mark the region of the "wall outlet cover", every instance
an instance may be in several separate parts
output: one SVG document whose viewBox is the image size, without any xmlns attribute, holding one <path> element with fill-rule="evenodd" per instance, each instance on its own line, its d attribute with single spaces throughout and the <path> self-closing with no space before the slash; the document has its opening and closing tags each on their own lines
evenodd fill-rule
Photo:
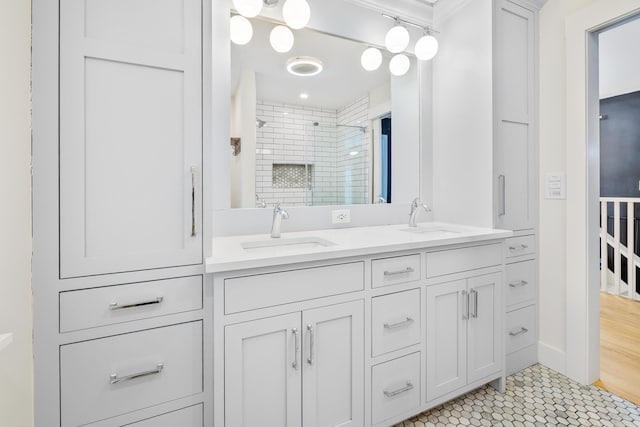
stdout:
<svg viewBox="0 0 640 427">
<path fill-rule="evenodd" d="M 350 223 L 351 219 L 350 210 L 332 210 L 332 224 L 339 224 Z"/>
</svg>

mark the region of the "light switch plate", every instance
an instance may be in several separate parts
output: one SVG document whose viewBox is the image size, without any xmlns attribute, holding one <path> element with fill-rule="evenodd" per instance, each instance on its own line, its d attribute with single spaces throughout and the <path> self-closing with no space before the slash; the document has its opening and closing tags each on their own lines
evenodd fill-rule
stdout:
<svg viewBox="0 0 640 427">
<path fill-rule="evenodd" d="M 351 219 L 350 210 L 332 210 L 332 224 L 339 224 L 350 223 Z"/>
</svg>

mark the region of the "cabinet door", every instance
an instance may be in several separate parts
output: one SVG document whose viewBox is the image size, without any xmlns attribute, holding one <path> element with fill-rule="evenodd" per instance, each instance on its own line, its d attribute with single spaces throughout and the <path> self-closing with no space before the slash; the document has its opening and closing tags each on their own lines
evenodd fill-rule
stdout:
<svg viewBox="0 0 640 427">
<path fill-rule="evenodd" d="M 202 153 L 201 0 L 60 0 L 60 176 L 60 277 L 71 277 L 202 263 L 201 185 Z"/>
<path fill-rule="evenodd" d="M 303 410 L 305 427 L 362 426 L 364 413 L 364 328 L 363 301 L 356 301 L 348 303 L 330 306 L 303 312 L 303 327 L 305 334 L 303 356 Z"/>
<path fill-rule="evenodd" d="M 495 63 L 496 118 L 495 143 L 495 159 L 496 165 L 494 195 L 495 215 L 495 227 L 516 230 L 535 228 L 536 198 L 535 134 L 534 130 L 535 116 L 534 87 L 535 76 L 534 35 L 534 13 L 508 1 L 498 1 L 496 10 L 497 44 Z"/>
<path fill-rule="evenodd" d="M 475 277 L 468 280 L 470 313 L 468 324 L 468 382 L 473 382 L 500 371 L 502 369 L 503 351 L 502 341 L 503 337 L 502 316 L 503 316 L 501 275 L 497 274 Z"/>
<path fill-rule="evenodd" d="M 300 427 L 302 422 L 301 405 L 301 357 L 300 313 L 294 313 L 225 327 L 225 425 L 236 427 Z"/>
<path fill-rule="evenodd" d="M 426 369 L 427 387 L 427 402 L 459 388 L 467 383 L 466 361 L 467 347 L 467 323 L 468 311 L 466 291 L 467 287 L 466 280 L 461 280 L 427 287 L 426 294 L 426 340 L 428 344 L 426 350 L 427 365 Z"/>
</svg>

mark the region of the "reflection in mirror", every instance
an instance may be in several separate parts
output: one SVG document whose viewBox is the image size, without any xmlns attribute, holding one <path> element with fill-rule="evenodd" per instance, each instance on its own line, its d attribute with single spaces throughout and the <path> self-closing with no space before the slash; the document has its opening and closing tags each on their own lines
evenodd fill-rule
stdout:
<svg viewBox="0 0 640 427">
<path fill-rule="evenodd" d="M 241 151 L 236 155 L 231 154 L 231 207 L 270 207 L 279 202 L 284 206 L 304 206 L 385 203 L 392 202 L 392 105 L 391 95 L 394 84 L 388 70 L 388 57 L 377 71 L 365 71 L 360 64 L 360 58 L 367 45 L 307 29 L 296 31 L 294 47 L 288 53 L 276 53 L 269 44 L 269 33 L 276 24 L 260 19 L 252 19 L 254 33 L 252 41 L 245 45 L 231 44 L 231 137 L 241 138 Z M 408 81 L 417 83 L 415 61 L 413 61 Z M 291 63 L 295 75 L 286 66 Z M 295 58 L 304 58 L 301 64 Z M 405 77 L 392 77 L 399 81 Z M 322 72 L 314 74 L 321 66 Z"/>
</svg>

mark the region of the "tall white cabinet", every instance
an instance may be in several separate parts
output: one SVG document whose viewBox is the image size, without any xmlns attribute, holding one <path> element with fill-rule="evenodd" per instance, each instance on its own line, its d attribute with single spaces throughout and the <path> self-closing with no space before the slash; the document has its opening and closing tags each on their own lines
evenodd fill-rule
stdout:
<svg viewBox="0 0 640 427">
<path fill-rule="evenodd" d="M 506 240 L 505 247 L 507 266 L 506 296 L 507 316 L 506 339 L 507 347 L 507 375 L 537 362 L 537 226 L 538 196 L 536 87 L 537 83 L 537 2 L 512 0 L 497 0 L 494 5 L 494 124 L 494 227 L 513 230 L 516 236 Z"/>
<path fill-rule="evenodd" d="M 203 10 L 208 7 L 200 0 L 71 0 L 33 2 L 33 133 L 34 250 L 33 265 L 35 374 L 35 421 L 37 426 L 78 426 L 166 425 L 203 426 L 211 423 L 211 385 L 204 380 L 211 351 L 203 337 L 210 329 L 210 312 L 204 280 L 203 247 L 207 231 L 203 229 L 203 150 Z"/>
</svg>

